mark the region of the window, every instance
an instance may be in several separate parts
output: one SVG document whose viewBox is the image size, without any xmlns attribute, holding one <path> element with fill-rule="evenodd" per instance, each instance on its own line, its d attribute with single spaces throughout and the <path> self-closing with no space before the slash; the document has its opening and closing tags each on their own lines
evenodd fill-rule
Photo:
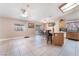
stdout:
<svg viewBox="0 0 79 59">
<path fill-rule="evenodd" d="M 59 8 L 62 12 L 66 12 L 74 8 L 79 5 L 78 3 L 66 3 L 62 4 Z"/>
<path fill-rule="evenodd" d="M 14 24 L 15 26 L 15 31 L 24 31 L 25 30 L 25 26 L 22 24 Z"/>
</svg>

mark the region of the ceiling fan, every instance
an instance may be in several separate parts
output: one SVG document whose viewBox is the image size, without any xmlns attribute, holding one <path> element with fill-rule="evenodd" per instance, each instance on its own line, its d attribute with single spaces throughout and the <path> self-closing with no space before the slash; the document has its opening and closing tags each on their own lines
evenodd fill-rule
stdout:
<svg viewBox="0 0 79 59">
<path fill-rule="evenodd" d="M 22 8 L 21 10 L 22 14 L 21 16 L 26 18 L 26 17 L 30 16 L 28 15 L 29 11 L 28 13 L 29 9 L 27 9 L 31 6 L 28 4 L 27 3 L 26 8 Z"/>
</svg>

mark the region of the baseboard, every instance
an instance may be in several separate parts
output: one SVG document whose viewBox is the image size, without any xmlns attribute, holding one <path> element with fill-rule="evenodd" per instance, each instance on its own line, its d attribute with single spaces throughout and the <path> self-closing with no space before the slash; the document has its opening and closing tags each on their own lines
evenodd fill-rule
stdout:
<svg viewBox="0 0 79 59">
<path fill-rule="evenodd" d="M 11 38 L 0 38 L 0 42 L 8 40 L 18 39 L 25 38 L 23 37 L 13 37 Z"/>
<path fill-rule="evenodd" d="M 5 38 L 7 39 L 0 39 L 0 42 L 5 41 L 10 39 Z"/>
<path fill-rule="evenodd" d="M 26 37 L 27 36 L 18 36 L 20 37 L 16 37 L 6 38 L 0 38 L 0 42 L 3 41 L 9 40 L 18 39 L 22 39 Z M 30 36 L 27 37 L 30 38 Z M 32 37 L 32 36 L 31 35 L 31 37 Z"/>
</svg>

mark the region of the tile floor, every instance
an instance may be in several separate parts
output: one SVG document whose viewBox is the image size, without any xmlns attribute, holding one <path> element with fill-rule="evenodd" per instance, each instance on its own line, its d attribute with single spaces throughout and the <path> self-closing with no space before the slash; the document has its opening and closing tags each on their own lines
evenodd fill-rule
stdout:
<svg viewBox="0 0 79 59">
<path fill-rule="evenodd" d="M 66 39 L 64 41 L 64 45 L 62 46 L 56 46 L 48 44 L 46 44 L 46 42 L 45 38 L 39 35 L 36 35 L 38 36 L 27 38 L 16 38 L 4 41 L 1 41 L 0 44 L 0 55 L 3 56 L 78 56 L 79 54 L 79 41 L 75 41 Z"/>
</svg>

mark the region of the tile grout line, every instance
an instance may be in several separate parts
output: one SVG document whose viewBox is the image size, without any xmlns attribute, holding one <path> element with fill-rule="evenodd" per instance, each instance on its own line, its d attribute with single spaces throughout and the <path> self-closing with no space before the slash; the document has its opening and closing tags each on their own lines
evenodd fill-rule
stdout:
<svg viewBox="0 0 79 59">
<path fill-rule="evenodd" d="M 62 53 L 64 49 L 64 47 L 63 47 L 60 52 L 59 52 L 57 56 L 60 56 L 61 52 Z"/>
<path fill-rule="evenodd" d="M 22 56 L 20 50 L 20 48 L 18 48 L 18 49 L 20 56 Z"/>
<path fill-rule="evenodd" d="M 77 49 L 77 43 L 75 41 L 75 56 L 78 56 L 76 55 Z"/>
<path fill-rule="evenodd" d="M 64 47 L 61 50 L 57 56 L 60 56 L 61 53 L 63 53 L 64 50 Z M 69 43 L 66 41 L 66 43 L 65 44 Z M 66 39 L 67 40 L 67 39 Z"/>
</svg>

